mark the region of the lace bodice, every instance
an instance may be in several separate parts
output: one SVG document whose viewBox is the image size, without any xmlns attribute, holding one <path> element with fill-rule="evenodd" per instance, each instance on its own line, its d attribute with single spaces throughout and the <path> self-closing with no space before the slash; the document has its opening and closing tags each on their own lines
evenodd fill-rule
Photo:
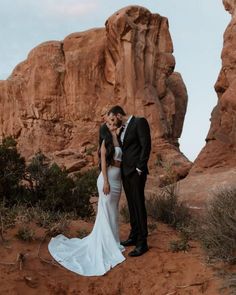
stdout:
<svg viewBox="0 0 236 295">
<path fill-rule="evenodd" d="M 115 146 L 115 149 L 114 160 L 121 161 L 122 159 L 122 151 L 121 147 Z"/>
</svg>

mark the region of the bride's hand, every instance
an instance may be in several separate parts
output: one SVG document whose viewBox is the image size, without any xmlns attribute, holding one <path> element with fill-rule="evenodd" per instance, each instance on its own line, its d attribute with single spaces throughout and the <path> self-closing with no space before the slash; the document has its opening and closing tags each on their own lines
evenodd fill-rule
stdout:
<svg viewBox="0 0 236 295">
<path fill-rule="evenodd" d="M 116 129 L 116 132 L 115 130 L 117 137 L 119 135 L 122 128 L 123 128 L 125 127 L 121 126 L 120 127 Z"/>
<path fill-rule="evenodd" d="M 105 195 L 108 195 L 110 192 L 110 186 L 108 182 L 104 182 L 103 191 Z"/>
</svg>

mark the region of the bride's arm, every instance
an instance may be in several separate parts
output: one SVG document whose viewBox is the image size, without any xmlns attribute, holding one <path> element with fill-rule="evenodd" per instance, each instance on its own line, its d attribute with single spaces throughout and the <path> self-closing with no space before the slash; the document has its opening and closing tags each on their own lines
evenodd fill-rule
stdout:
<svg viewBox="0 0 236 295">
<path fill-rule="evenodd" d="M 101 147 L 101 168 L 104 180 L 104 182 L 103 191 L 105 195 L 109 194 L 110 190 L 110 186 L 109 184 L 107 172 L 106 155 L 106 150 L 105 143 L 103 140 Z"/>
</svg>

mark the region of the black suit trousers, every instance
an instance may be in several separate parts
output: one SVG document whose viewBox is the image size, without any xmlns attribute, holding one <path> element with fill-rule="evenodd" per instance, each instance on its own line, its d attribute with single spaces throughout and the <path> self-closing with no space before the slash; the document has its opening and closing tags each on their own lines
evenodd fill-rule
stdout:
<svg viewBox="0 0 236 295">
<path fill-rule="evenodd" d="M 147 227 L 147 215 L 146 211 L 145 202 L 144 190 L 147 176 L 144 172 L 139 175 L 137 171 L 135 171 L 129 175 L 122 177 L 124 190 L 126 195 L 129 210 L 130 218 L 131 231 L 129 237 L 134 240 L 137 241 L 137 245 L 141 245 L 146 244 L 148 232 Z"/>
</svg>

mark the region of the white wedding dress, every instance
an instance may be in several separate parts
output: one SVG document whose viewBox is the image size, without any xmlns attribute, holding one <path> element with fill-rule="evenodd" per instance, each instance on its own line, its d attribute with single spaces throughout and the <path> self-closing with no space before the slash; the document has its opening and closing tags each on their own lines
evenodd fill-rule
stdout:
<svg viewBox="0 0 236 295">
<path fill-rule="evenodd" d="M 56 261 L 66 268 L 81 275 L 88 276 L 98 276 L 103 275 L 113 267 L 125 260 L 125 258 L 122 253 L 125 249 L 122 245 L 120 245 L 118 220 L 119 214 L 118 206 L 121 192 L 121 172 L 119 167 L 110 166 L 107 170 L 110 187 L 110 192 L 107 196 L 103 192 L 103 185 L 104 181 L 102 171 L 97 180 L 97 184 L 99 195 L 97 213 L 95 223 L 92 232 L 84 238 L 72 238 L 70 239 L 61 234 L 51 239 L 48 246 L 49 251 Z M 120 147 L 115 147 L 115 152 L 114 159 L 121 161 L 122 152 Z"/>
</svg>

